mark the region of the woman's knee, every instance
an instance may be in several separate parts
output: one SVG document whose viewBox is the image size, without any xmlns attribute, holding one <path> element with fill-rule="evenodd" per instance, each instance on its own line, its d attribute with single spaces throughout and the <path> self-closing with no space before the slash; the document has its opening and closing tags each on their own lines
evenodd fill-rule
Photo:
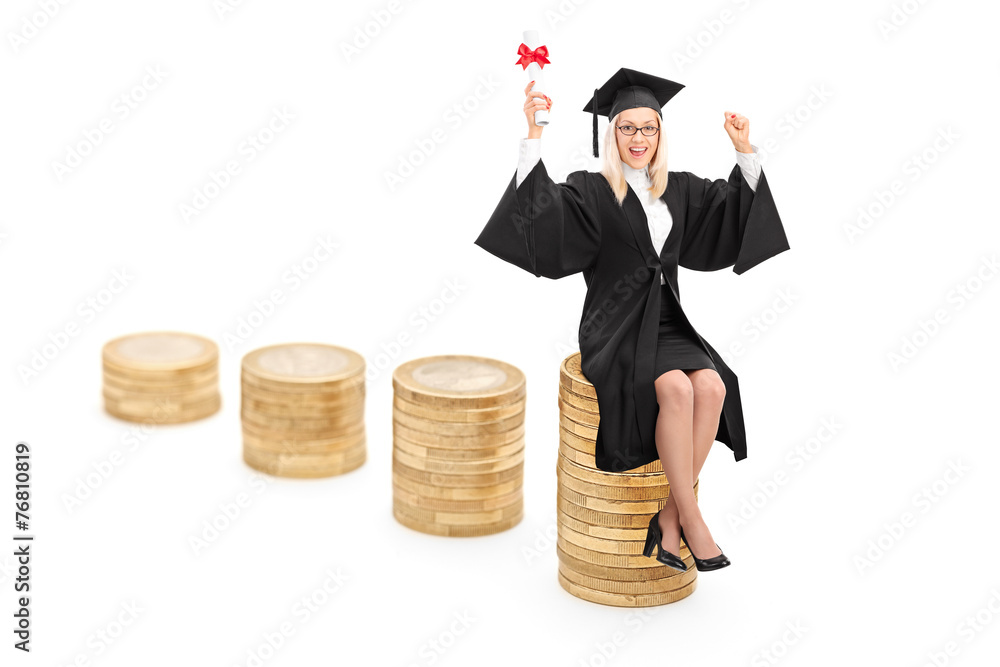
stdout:
<svg viewBox="0 0 1000 667">
<path fill-rule="evenodd" d="M 713 369 L 701 369 L 692 373 L 690 380 L 696 401 L 701 400 L 722 404 L 726 394 L 726 389 L 725 385 L 717 371 Z"/>
<path fill-rule="evenodd" d="M 666 406 L 673 407 L 683 407 L 693 405 L 694 397 L 694 389 L 691 381 L 682 370 L 672 370 L 662 374 L 655 380 L 654 384 L 656 391 L 657 400 L 661 408 Z"/>
</svg>

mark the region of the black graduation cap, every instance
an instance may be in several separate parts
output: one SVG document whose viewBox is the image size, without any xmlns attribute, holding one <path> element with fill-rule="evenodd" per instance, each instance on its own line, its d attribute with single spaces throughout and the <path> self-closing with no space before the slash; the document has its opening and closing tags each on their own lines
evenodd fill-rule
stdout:
<svg viewBox="0 0 1000 667">
<path fill-rule="evenodd" d="M 621 67 L 601 88 L 595 89 L 594 95 L 582 110 L 593 113 L 593 147 L 594 157 L 598 157 L 597 118 L 598 114 L 612 118 L 623 110 L 641 107 L 653 108 L 662 119 L 661 107 L 683 88 L 682 84 L 642 72 Z"/>
</svg>

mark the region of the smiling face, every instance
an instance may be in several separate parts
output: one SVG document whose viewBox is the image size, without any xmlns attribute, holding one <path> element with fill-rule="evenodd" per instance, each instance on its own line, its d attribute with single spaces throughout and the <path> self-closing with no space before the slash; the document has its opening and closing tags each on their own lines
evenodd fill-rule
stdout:
<svg viewBox="0 0 1000 667">
<path fill-rule="evenodd" d="M 635 169 L 642 169 L 650 162 L 657 148 L 659 136 L 659 132 L 649 137 L 645 136 L 640 129 L 631 136 L 627 136 L 620 129 L 615 130 L 618 149 L 622 161 Z M 624 110 L 620 115 L 617 123 L 619 127 L 630 126 L 635 129 L 650 126 L 660 128 L 659 115 L 652 109 L 645 106 Z"/>
</svg>

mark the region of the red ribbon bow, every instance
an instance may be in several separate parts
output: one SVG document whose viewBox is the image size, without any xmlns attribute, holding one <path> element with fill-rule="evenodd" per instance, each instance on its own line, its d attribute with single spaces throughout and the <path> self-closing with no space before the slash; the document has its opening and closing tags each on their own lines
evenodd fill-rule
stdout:
<svg viewBox="0 0 1000 667">
<path fill-rule="evenodd" d="M 526 70 L 527 66 L 533 62 L 538 63 L 539 67 L 542 68 L 550 62 L 547 57 L 548 55 L 548 48 L 543 44 L 532 51 L 526 44 L 521 43 L 518 49 L 519 59 L 515 64 L 521 64 L 522 68 Z"/>
</svg>

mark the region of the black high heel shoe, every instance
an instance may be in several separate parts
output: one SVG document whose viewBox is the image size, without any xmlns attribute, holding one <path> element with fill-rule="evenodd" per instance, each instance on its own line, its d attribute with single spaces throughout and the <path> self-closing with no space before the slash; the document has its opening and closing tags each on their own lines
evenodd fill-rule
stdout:
<svg viewBox="0 0 1000 667">
<path fill-rule="evenodd" d="M 693 552 L 690 545 L 684 537 L 683 527 L 680 528 L 680 536 L 689 550 L 695 562 L 696 567 L 698 571 L 710 571 L 720 569 L 731 564 L 729 560 L 721 550 L 719 555 L 706 559 L 699 559 Z"/>
<path fill-rule="evenodd" d="M 687 567 L 679 556 L 663 549 L 662 544 L 662 534 L 658 525 L 659 510 L 650 520 L 648 528 L 646 540 L 644 548 L 643 555 L 651 558 L 654 546 L 657 548 L 656 561 L 662 563 L 680 571 L 687 571 Z"/>
</svg>

